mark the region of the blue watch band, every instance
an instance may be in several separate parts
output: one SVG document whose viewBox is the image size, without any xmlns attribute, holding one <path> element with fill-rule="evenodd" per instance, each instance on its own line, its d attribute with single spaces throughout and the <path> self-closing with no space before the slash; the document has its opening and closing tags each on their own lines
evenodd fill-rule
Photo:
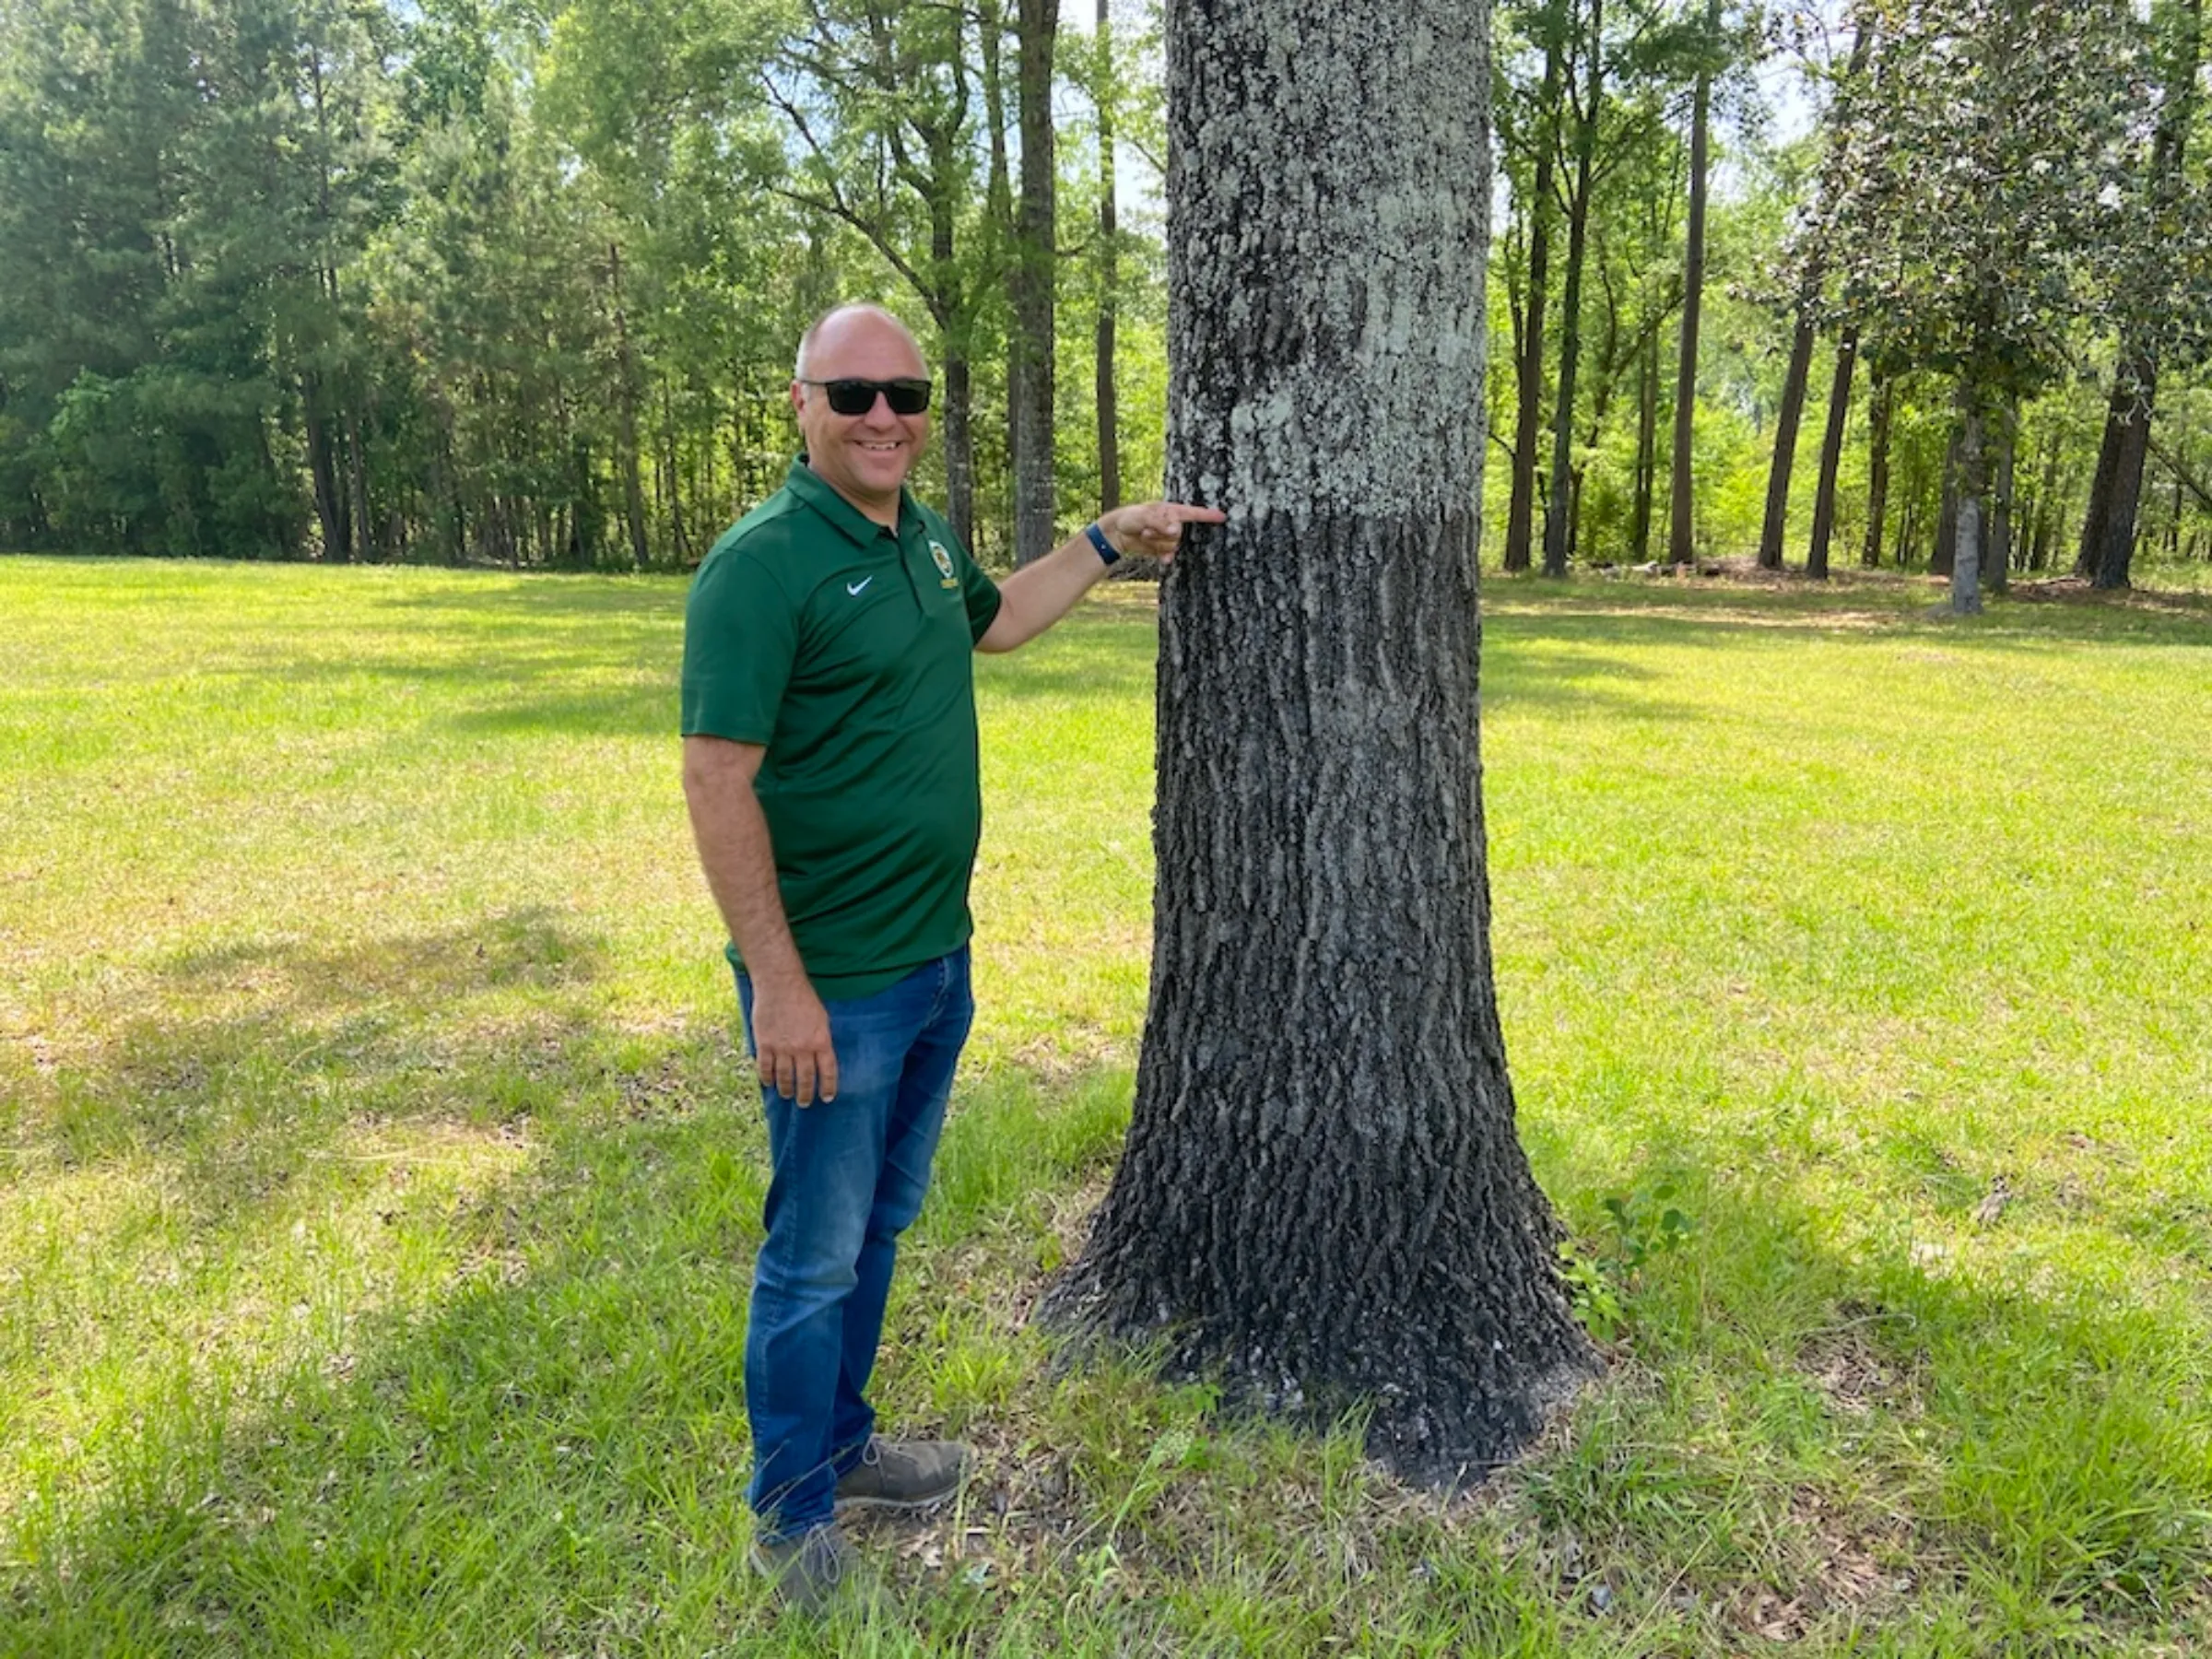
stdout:
<svg viewBox="0 0 2212 1659">
<path fill-rule="evenodd" d="M 1122 556 L 1107 538 L 1097 522 L 1093 521 L 1085 527 L 1084 533 L 1105 565 L 1111 566 L 1118 561 Z"/>
</svg>

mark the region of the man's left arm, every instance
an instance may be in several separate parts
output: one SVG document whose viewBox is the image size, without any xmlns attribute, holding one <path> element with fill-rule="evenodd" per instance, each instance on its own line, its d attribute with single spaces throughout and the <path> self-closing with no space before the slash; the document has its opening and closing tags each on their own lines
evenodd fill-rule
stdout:
<svg viewBox="0 0 2212 1659">
<path fill-rule="evenodd" d="M 1051 554 L 1018 571 L 999 584 L 1000 605 L 995 617 L 977 642 L 978 649 L 991 653 L 1010 651 L 1030 641 L 1061 618 L 1111 568 L 1086 531 L 1074 536 Z M 1226 514 L 1216 509 L 1163 501 L 1119 508 L 1100 516 L 1095 526 L 1117 555 L 1171 560 L 1186 524 L 1222 524 Z"/>
</svg>

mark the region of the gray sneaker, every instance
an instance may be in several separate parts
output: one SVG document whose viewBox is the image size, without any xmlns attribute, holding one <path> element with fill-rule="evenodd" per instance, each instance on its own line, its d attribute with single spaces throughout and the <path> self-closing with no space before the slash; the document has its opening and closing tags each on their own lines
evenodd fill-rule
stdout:
<svg viewBox="0 0 2212 1659">
<path fill-rule="evenodd" d="M 969 1452 L 963 1444 L 947 1441 L 902 1441 L 873 1436 L 863 1451 L 861 1462 L 837 1482 L 834 1499 L 836 1509 L 859 1508 L 917 1510 L 944 1501 L 958 1493 L 968 1468 Z"/>
<path fill-rule="evenodd" d="M 771 1580 L 777 1596 L 783 1606 L 806 1614 L 821 1614 L 847 1602 L 860 1602 L 867 1600 L 867 1577 L 857 1552 L 832 1522 L 808 1531 L 795 1538 L 775 1542 L 756 1542 L 749 1552 L 752 1567 Z"/>
</svg>

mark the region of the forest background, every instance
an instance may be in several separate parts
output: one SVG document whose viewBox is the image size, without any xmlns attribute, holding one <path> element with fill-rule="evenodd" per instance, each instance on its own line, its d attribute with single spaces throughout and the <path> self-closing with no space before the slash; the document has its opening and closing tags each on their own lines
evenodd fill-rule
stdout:
<svg viewBox="0 0 2212 1659">
<path fill-rule="evenodd" d="M 778 479 L 796 442 L 784 406 L 793 342 L 807 319 L 839 299 L 878 296 L 914 322 L 938 370 L 938 441 L 921 480 L 989 563 L 1012 565 L 1118 499 L 1159 488 L 1167 396 L 1159 13 L 1127 0 L 907 5 L 880 0 L 15 0 L 0 17 L 0 547 L 571 568 L 685 568 Z M 2076 571 L 2112 586 L 2212 559 L 2212 381 L 2208 381 L 2200 1 L 1896 0 L 1759 10 L 1717 0 L 1510 0 L 1498 7 L 1488 558 L 1510 570 L 1712 560 L 1952 568 L 1960 496 L 1977 501 L 1982 578 Z"/>
</svg>

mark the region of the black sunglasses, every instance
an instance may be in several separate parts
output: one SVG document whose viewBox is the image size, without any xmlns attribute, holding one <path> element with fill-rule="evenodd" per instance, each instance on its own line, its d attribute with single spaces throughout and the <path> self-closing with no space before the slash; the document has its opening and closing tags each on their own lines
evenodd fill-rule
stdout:
<svg viewBox="0 0 2212 1659">
<path fill-rule="evenodd" d="M 824 387 L 831 411 L 841 417 L 864 416 L 873 410 L 878 393 L 888 399 L 892 413 L 907 418 L 926 412 L 932 394 L 931 382 L 925 379 L 904 378 L 884 381 L 843 378 L 825 381 L 801 380 L 803 384 Z"/>
</svg>

